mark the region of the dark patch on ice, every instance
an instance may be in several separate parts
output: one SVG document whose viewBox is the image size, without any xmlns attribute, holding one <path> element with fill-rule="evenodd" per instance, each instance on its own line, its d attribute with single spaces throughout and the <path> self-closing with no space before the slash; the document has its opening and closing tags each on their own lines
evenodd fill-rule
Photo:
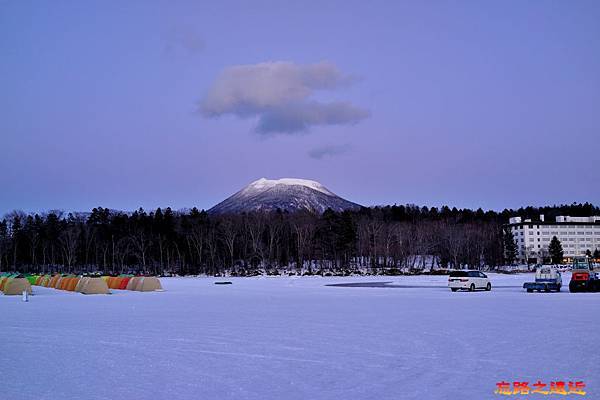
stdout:
<svg viewBox="0 0 600 400">
<path fill-rule="evenodd" d="M 442 288 L 447 290 L 449 286 L 445 285 L 403 285 L 395 284 L 391 281 L 386 281 L 382 282 L 362 282 L 348 283 L 328 284 L 324 286 L 341 287 L 351 287 L 374 288 L 434 288 L 438 289 Z M 493 285 L 492 288 L 522 288 L 521 286 Z"/>
<path fill-rule="evenodd" d="M 388 285 L 394 282 L 390 281 L 387 281 L 385 282 L 368 282 L 346 283 L 328 284 L 324 286 L 348 287 L 393 287 L 398 285 Z"/>
<path fill-rule="evenodd" d="M 366 282 L 346 283 L 332 284 L 328 284 L 325 286 L 342 287 L 352 287 L 375 288 L 443 288 L 447 289 L 447 286 L 429 285 L 402 285 L 394 284 L 391 280 L 386 282 Z"/>
</svg>

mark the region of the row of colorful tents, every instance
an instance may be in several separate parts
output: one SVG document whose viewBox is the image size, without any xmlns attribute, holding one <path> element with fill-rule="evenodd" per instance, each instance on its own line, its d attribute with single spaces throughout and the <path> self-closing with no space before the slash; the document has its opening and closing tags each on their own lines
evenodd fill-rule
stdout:
<svg viewBox="0 0 600 400">
<path fill-rule="evenodd" d="M 58 274 L 54 275 L 12 275 L 4 274 L 0 276 L 0 289 L 5 294 L 21 294 L 25 289 L 31 294 L 31 285 L 47 287 L 63 290 L 77 292 L 84 294 L 109 294 L 111 289 L 129 290 L 136 291 L 153 291 L 162 290 L 161 284 L 158 278 L 154 277 L 126 275 L 121 275 L 117 277 L 101 276 L 87 276 L 65 275 Z M 5 286 L 7 290 L 2 290 Z"/>
</svg>

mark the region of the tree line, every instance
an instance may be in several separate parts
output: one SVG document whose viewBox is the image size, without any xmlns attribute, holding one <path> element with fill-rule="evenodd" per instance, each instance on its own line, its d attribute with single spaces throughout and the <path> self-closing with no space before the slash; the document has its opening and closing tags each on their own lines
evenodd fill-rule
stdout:
<svg viewBox="0 0 600 400">
<path fill-rule="evenodd" d="M 88 213 L 65 213 L 57 210 L 35 215 L 13 211 L 0 220 L 0 271 L 17 271 L 27 273 L 76 273 L 100 271 L 106 273 L 199 274 L 217 275 L 227 273 L 238 275 L 267 274 L 380 273 L 392 274 L 430 269 L 465 268 L 492 269 L 512 262 L 515 257 L 505 250 L 508 235 L 503 228 L 509 217 L 516 215 L 535 219 L 540 215 L 591 215 L 600 213 L 598 207 L 587 203 L 537 208 L 531 207 L 499 212 L 441 207 L 420 207 L 413 205 L 400 205 L 365 208 L 355 211 L 335 212 L 329 209 L 322 214 L 307 212 L 254 212 L 235 215 L 213 215 L 195 208 L 187 211 L 174 211 L 169 208 L 125 213 L 99 207 Z"/>
</svg>

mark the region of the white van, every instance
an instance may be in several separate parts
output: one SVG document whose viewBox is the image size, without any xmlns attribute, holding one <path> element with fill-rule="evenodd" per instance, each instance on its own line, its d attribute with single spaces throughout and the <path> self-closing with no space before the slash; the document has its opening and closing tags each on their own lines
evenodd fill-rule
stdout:
<svg viewBox="0 0 600 400">
<path fill-rule="evenodd" d="M 462 271 L 451 271 L 448 280 L 448 287 L 454 292 L 460 290 L 458 289 L 473 291 L 477 289 L 483 289 L 487 291 L 491 291 L 491 283 L 486 274 L 476 270 L 472 270 Z"/>
</svg>

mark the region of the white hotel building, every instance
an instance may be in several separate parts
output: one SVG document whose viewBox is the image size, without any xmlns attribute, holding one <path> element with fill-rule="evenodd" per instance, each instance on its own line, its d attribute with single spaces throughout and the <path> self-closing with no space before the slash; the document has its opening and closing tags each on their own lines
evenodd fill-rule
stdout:
<svg viewBox="0 0 600 400">
<path fill-rule="evenodd" d="M 596 249 L 600 249 L 600 216 L 581 217 L 557 216 L 555 222 L 545 221 L 544 216 L 540 215 L 540 221 L 533 221 L 529 219 L 523 220 L 519 217 L 510 218 L 508 226 L 512 232 L 517 248 L 517 258 L 519 262 L 541 263 L 544 258 L 549 258 L 548 246 L 553 236 L 557 237 L 562 245 L 566 261 L 575 256 L 584 256 L 589 249 L 593 254 Z"/>
</svg>

